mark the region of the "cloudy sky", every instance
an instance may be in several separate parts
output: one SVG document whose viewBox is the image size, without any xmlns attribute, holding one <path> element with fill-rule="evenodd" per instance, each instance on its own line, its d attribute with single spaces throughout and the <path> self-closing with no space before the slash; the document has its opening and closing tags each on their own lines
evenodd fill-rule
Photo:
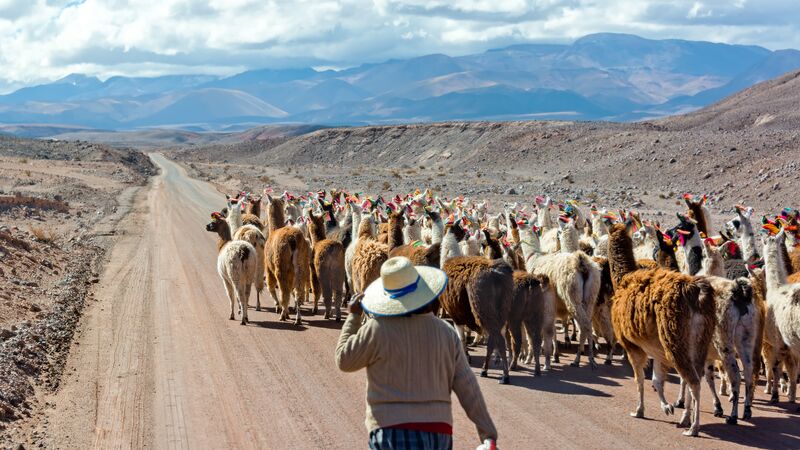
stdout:
<svg viewBox="0 0 800 450">
<path fill-rule="evenodd" d="M 148 76 L 179 73 L 231 74 L 255 67 L 345 67 L 367 62 L 439 52 L 455 56 L 521 42 L 549 42 L 566 43 L 586 34 L 605 31 L 631 33 L 651 38 L 678 38 L 761 45 L 772 49 L 800 48 L 800 0 L 707 0 L 701 1 L 613 0 L 302 0 L 0 0 L 0 92 L 63 77 L 70 73 L 86 73 L 105 78 L 114 75 Z"/>
</svg>

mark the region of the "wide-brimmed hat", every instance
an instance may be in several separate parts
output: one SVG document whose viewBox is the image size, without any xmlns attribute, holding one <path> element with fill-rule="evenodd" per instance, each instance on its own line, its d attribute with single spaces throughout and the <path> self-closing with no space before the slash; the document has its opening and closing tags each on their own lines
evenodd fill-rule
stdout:
<svg viewBox="0 0 800 450">
<path fill-rule="evenodd" d="M 415 267 L 407 257 L 395 257 L 386 261 L 381 268 L 381 277 L 370 284 L 365 291 L 362 306 L 365 311 L 376 316 L 398 316 L 412 313 L 428 305 L 439 296 L 447 285 L 447 276 L 441 269 L 424 266 Z"/>
</svg>

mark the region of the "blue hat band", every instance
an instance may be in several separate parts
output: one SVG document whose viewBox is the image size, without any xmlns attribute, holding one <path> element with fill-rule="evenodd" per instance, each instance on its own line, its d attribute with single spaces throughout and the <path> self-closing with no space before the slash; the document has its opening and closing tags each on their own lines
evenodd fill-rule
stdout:
<svg viewBox="0 0 800 450">
<path fill-rule="evenodd" d="M 396 289 L 384 289 L 385 293 L 389 296 L 390 299 L 396 299 L 404 296 L 416 291 L 419 282 L 421 278 L 419 274 L 415 282 L 409 285 L 402 288 Z"/>
</svg>

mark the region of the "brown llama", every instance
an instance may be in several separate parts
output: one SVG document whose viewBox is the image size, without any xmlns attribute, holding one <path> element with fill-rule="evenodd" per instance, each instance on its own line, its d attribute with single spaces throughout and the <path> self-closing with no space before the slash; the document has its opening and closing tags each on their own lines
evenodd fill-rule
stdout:
<svg viewBox="0 0 800 450">
<path fill-rule="evenodd" d="M 457 256 L 444 261 L 443 268 L 449 278 L 448 285 L 440 297 L 440 304 L 457 327 L 466 351 L 464 327 L 487 336 L 486 356 L 481 374 L 482 378 L 487 376 L 490 361 L 495 349 L 499 351 L 503 366 L 503 374 L 500 380 L 500 384 L 508 384 L 510 379 L 508 373 L 509 368 L 506 351 L 506 340 L 502 331 L 508 320 L 511 307 L 514 285 L 511 267 L 501 259 L 491 261 L 481 256 Z"/>
<path fill-rule="evenodd" d="M 233 241 L 231 235 L 230 226 L 220 213 L 211 214 L 212 221 L 206 225 L 206 231 L 218 233 L 218 247 L 217 270 L 226 290 L 230 303 L 230 320 L 235 320 L 235 304 L 239 305 L 241 320 L 241 325 L 246 325 L 248 321 L 248 303 L 250 288 L 256 275 L 256 249 L 246 241 Z"/>
<path fill-rule="evenodd" d="M 282 199 L 268 196 L 268 211 L 269 235 L 265 251 L 265 264 L 267 279 L 267 285 L 271 295 L 276 302 L 276 310 L 280 315 L 280 320 L 287 320 L 289 316 L 289 307 L 292 293 L 294 290 L 296 315 L 295 322 L 298 326 L 301 322 L 300 305 L 307 299 L 308 287 L 310 280 L 310 247 L 301 230 L 295 227 L 285 226 L 284 203 Z M 276 289 L 280 289 L 280 299 L 277 295 Z"/>
<path fill-rule="evenodd" d="M 541 375 L 540 357 L 542 347 L 544 347 L 544 370 L 549 371 L 553 348 L 553 339 L 555 332 L 555 299 L 546 276 L 530 274 L 524 270 L 514 270 L 513 275 L 514 286 L 508 321 L 508 327 L 511 339 L 512 355 L 510 369 L 515 371 L 521 351 L 523 341 L 522 330 L 524 324 L 528 345 L 525 363 L 530 364 L 533 359 L 535 366 L 533 375 L 537 376 Z"/>
<path fill-rule="evenodd" d="M 634 372 L 638 390 L 638 407 L 631 415 L 638 418 L 644 417 L 644 370 L 649 355 L 653 360 L 653 385 L 658 393 L 662 409 L 668 415 L 674 413 L 674 408 L 664 397 L 664 384 L 668 369 L 673 366 L 689 387 L 692 400 L 686 404 L 680 426 L 691 425 L 684 435 L 697 436 L 699 432 L 700 410 L 700 380 L 703 375 L 706 358 L 715 328 L 715 305 L 713 289 L 705 279 L 688 276 L 664 269 L 638 269 L 633 254 L 632 242 L 623 225 L 617 224 L 610 228 L 608 253 L 612 282 L 615 291 L 612 300 L 612 321 L 617 341 L 622 345 Z"/>
<path fill-rule="evenodd" d="M 331 312 L 334 308 L 336 322 L 341 321 L 341 306 L 344 295 L 345 274 L 344 261 L 344 254 L 345 250 L 343 244 L 337 240 L 326 238 L 326 229 L 324 216 L 318 216 L 308 211 L 308 230 L 310 235 L 312 251 L 311 258 L 311 273 L 314 298 L 313 315 L 318 312 L 318 301 L 321 293 L 326 310 L 324 318 L 328 320 L 331 316 Z"/>
<path fill-rule="evenodd" d="M 380 243 L 373 237 L 373 215 L 363 217 L 359 225 L 358 238 L 352 262 L 351 274 L 352 278 L 352 287 L 354 293 L 363 293 L 366 288 L 374 281 L 380 277 L 380 268 L 384 262 L 388 259 L 389 248 L 387 244 Z"/>
</svg>

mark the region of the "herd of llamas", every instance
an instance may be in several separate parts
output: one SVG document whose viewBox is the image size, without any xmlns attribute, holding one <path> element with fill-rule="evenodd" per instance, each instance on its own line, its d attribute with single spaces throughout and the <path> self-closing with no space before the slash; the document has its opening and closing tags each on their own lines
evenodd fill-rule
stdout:
<svg viewBox="0 0 800 450">
<path fill-rule="evenodd" d="M 713 397 L 715 416 L 724 417 L 720 396 L 728 395 L 732 406 L 725 422 L 735 425 L 739 416 L 740 386 L 744 380 L 743 419 L 750 419 L 755 388 L 762 370 L 767 379 L 765 392 L 777 403 L 782 394 L 795 403 L 800 357 L 800 249 L 797 211 L 786 209 L 774 218 L 764 217 L 754 224 L 753 209 L 737 205 L 734 216 L 716 233 L 703 197 L 682 196 L 688 208 L 673 227 L 641 219 L 637 212 L 582 207 L 575 202 L 556 204 L 550 198 L 537 197 L 531 205 L 505 204 L 500 212 L 490 213 L 488 202 L 437 198 L 429 190 L 387 199 L 330 191 L 297 196 L 265 190 L 263 197 L 242 193 L 227 197 L 226 208 L 212 214 L 206 229 L 219 235 L 217 268 L 231 304 L 230 320 L 234 320 L 237 305 L 242 324 L 247 325 L 250 291 L 256 290 L 256 311 L 260 311 L 265 280 L 280 321 L 289 319 L 292 308 L 296 325 L 302 322 L 301 306 L 313 296 L 312 314 L 317 314 L 321 296 L 327 319 L 341 320 L 341 307 L 380 276 L 380 267 L 389 257 L 407 256 L 414 264 L 442 268 L 450 279 L 439 300 L 441 317 L 454 323 L 467 351 L 468 332 L 487 345 L 481 376 L 485 376 L 493 359 L 502 366 L 501 384 L 509 383 L 509 372 L 521 363 L 534 365 L 534 375 L 550 369 L 550 363 L 560 361 L 556 328 L 563 330 L 565 345 L 577 340 L 578 349 L 572 366 L 579 367 L 583 356 L 594 369 L 599 337 L 608 345 L 604 363 L 611 364 L 615 345 L 621 346 L 633 370 L 638 395 L 633 417 L 644 417 L 645 370 L 652 360 L 652 385 L 667 416 L 683 408 L 679 425 L 689 428 L 683 434 L 698 436 L 701 382 L 705 380 Z M 681 377 L 679 396 L 673 403 L 665 399 L 664 384 L 670 368 Z M 714 385 L 717 374 L 722 381 L 718 392 Z"/>
</svg>

